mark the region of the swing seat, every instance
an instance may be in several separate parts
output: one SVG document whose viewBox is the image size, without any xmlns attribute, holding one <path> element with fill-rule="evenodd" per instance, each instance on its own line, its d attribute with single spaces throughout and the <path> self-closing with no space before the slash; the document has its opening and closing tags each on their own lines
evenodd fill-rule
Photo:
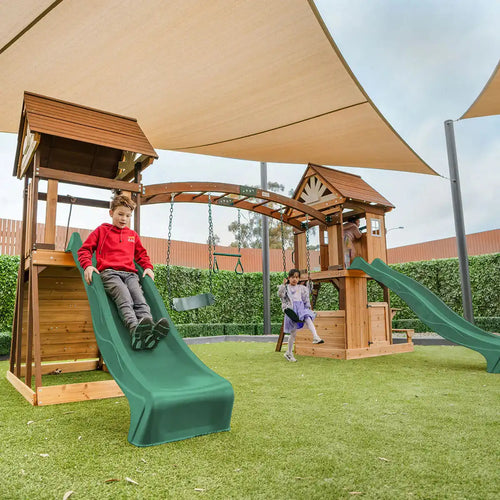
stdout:
<svg viewBox="0 0 500 500">
<path fill-rule="evenodd" d="M 172 299 L 173 303 L 173 309 L 180 312 L 196 309 L 213 305 L 215 302 L 215 296 L 211 293 L 205 293 L 192 296 Z"/>
</svg>

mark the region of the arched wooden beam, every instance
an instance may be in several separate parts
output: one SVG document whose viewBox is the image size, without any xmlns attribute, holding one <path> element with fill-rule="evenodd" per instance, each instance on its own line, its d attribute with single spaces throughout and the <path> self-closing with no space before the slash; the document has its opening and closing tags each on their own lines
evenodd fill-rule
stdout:
<svg viewBox="0 0 500 500">
<path fill-rule="evenodd" d="M 283 215 L 283 222 L 298 229 L 302 229 L 300 218 L 297 218 L 297 211 L 303 214 L 303 218 L 308 217 L 310 227 L 319 224 L 327 224 L 325 214 L 305 204 L 291 198 L 269 191 L 226 183 L 200 182 L 175 182 L 145 186 L 140 204 L 144 205 L 170 202 L 172 193 L 175 193 L 175 202 L 200 203 L 208 203 L 208 193 L 211 193 L 211 199 L 212 203 L 223 206 L 231 206 L 262 214 L 280 220 L 280 211 L 266 206 L 267 203 L 275 203 L 295 210 L 293 218 L 285 213 Z M 228 195 L 237 195 L 242 198 L 227 198 Z M 260 201 L 253 203 L 247 199 L 255 199 Z"/>
</svg>

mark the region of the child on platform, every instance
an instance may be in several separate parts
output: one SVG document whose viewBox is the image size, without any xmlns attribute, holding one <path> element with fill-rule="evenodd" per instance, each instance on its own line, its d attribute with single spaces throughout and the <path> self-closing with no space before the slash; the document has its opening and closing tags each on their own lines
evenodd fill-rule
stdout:
<svg viewBox="0 0 500 500">
<path fill-rule="evenodd" d="M 293 348 L 297 329 L 301 329 L 305 323 L 313 335 L 313 344 L 320 344 L 324 342 L 318 335 L 314 326 L 313 321 L 316 315 L 311 309 L 309 297 L 309 291 L 306 286 L 298 284 L 300 277 L 300 271 L 296 269 L 291 269 L 288 274 L 288 278 L 284 279 L 283 284 L 278 287 L 278 294 L 282 303 L 282 309 L 285 313 L 284 324 L 284 333 L 289 334 L 288 347 L 284 355 L 285 359 L 291 362 L 295 362 L 296 360 L 293 354 Z"/>
<path fill-rule="evenodd" d="M 129 329 L 131 336 L 131 345 L 134 350 L 147 349 L 153 349 L 163 337 L 167 336 L 169 329 L 168 319 L 162 318 L 154 324 L 149 305 L 146 301 L 141 287 L 137 270 L 134 264 L 134 260 L 144 269 L 143 277 L 147 275 L 154 281 L 153 267 L 145 249 L 140 240 L 139 235 L 128 227 L 132 213 L 136 205 L 130 198 L 124 195 L 117 195 L 111 202 L 109 213 L 113 223 L 104 223 L 92 232 L 85 241 L 78 252 L 78 259 L 84 271 L 84 279 L 90 286 L 93 273 L 100 274 L 103 285 L 107 293 L 114 301 L 124 325 Z M 93 267 L 92 258 L 95 251 L 97 267 Z"/>
</svg>

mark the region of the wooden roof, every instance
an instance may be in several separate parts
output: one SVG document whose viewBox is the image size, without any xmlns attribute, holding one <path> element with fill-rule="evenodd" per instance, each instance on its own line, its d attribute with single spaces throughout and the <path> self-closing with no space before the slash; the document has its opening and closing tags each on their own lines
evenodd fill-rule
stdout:
<svg viewBox="0 0 500 500">
<path fill-rule="evenodd" d="M 31 132 L 37 132 L 126 151 L 138 153 L 157 158 L 158 156 L 138 124 L 136 119 L 118 115 L 28 92 L 24 92 L 24 107 Z"/>
<path fill-rule="evenodd" d="M 374 203 L 391 209 L 395 206 L 364 181 L 360 176 L 336 170 L 322 166 L 313 164 L 309 164 L 302 178 L 294 195 L 295 200 L 299 198 L 306 178 L 316 174 L 324 184 L 334 191 L 338 192 L 343 198 L 370 204 Z"/>
</svg>

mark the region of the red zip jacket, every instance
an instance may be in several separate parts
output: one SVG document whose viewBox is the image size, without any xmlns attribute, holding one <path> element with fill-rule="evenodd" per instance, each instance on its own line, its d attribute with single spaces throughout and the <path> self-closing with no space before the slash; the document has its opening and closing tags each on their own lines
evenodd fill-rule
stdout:
<svg viewBox="0 0 500 500">
<path fill-rule="evenodd" d="M 148 268 L 154 269 L 145 249 L 142 244 L 138 234 L 134 231 L 127 227 L 121 229 L 109 223 L 104 223 L 92 232 L 85 241 L 78 252 L 78 259 L 83 269 L 92 265 L 92 255 L 96 252 L 97 269 L 101 271 L 105 269 L 111 268 L 115 270 L 132 272 L 137 273 L 134 263 L 134 259 L 144 269 Z"/>
</svg>

